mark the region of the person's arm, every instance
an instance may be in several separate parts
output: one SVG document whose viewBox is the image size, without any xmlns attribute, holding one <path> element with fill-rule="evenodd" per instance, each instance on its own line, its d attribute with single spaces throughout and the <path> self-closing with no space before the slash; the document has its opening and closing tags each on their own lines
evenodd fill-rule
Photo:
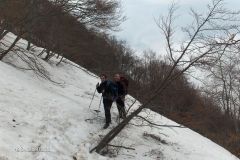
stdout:
<svg viewBox="0 0 240 160">
<path fill-rule="evenodd" d="M 102 89 L 100 88 L 102 88 L 100 83 L 100 86 L 99 83 L 96 85 L 96 88 L 98 92 L 98 93 L 102 93 Z"/>
</svg>

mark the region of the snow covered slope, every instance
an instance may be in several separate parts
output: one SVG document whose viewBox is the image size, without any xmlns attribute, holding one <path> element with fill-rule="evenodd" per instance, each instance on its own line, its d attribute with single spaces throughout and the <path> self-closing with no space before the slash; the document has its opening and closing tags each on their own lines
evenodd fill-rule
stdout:
<svg viewBox="0 0 240 160">
<path fill-rule="evenodd" d="M 107 134 L 110 129 L 117 125 L 117 111 L 115 103 L 112 108 L 112 123 L 109 129 L 103 130 L 104 120 L 104 113 L 102 104 L 100 107 L 100 112 L 98 118 L 93 110 L 98 110 L 101 95 L 96 94 L 91 107 L 89 111 L 89 105 L 95 89 L 95 85 L 99 80 L 96 75 L 88 72 L 81 67 L 69 61 L 64 62 L 57 66 L 55 65 L 60 59 L 53 58 L 48 64 L 32 55 L 39 53 L 43 49 L 35 47 L 31 52 L 24 52 L 30 57 L 35 59 L 44 66 L 51 78 L 55 81 L 61 83 L 61 85 L 56 85 L 34 74 L 33 71 L 19 69 L 15 66 L 27 68 L 27 65 L 22 60 L 13 53 L 9 54 L 0 63 L 0 138 L 0 160 L 10 159 L 31 160 L 36 159 L 55 160 L 71 160 L 114 159 L 118 160 L 127 159 L 142 159 L 151 160 L 155 159 L 174 160 L 237 160 L 237 158 L 226 150 L 208 139 L 187 128 L 172 128 L 160 127 L 158 128 L 145 126 L 139 127 L 135 124 L 143 124 L 139 119 L 134 119 L 130 122 L 135 125 L 128 125 L 111 144 L 120 145 L 136 149 L 134 150 L 120 149 L 120 150 L 109 147 L 109 152 L 114 153 L 104 156 L 94 153 L 90 155 L 89 150 L 94 147 L 103 135 Z M 144 110 L 141 115 L 146 116 L 157 124 L 178 125 L 174 122 L 149 110 Z M 5 43 L 13 41 L 14 35 L 8 34 L 4 42 Z M 22 40 L 17 44 L 21 48 L 26 48 L 26 41 Z M 134 99 L 130 95 L 127 99 L 127 109 Z M 97 118 L 92 121 L 84 122 L 88 118 Z M 139 104 L 137 102 L 131 110 L 136 109 Z M 14 66 L 10 65 L 10 61 Z"/>
</svg>

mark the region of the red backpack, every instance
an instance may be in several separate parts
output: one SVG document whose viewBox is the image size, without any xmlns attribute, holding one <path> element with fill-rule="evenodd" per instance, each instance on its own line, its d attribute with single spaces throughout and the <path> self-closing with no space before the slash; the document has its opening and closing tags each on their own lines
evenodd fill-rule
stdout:
<svg viewBox="0 0 240 160">
<path fill-rule="evenodd" d="M 129 83 L 128 79 L 124 78 L 126 77 L 121 77 L 120 80 L 124 82 L 126 90 L 126 96 L 128 93 L 128 83 Z"/>
</svg>

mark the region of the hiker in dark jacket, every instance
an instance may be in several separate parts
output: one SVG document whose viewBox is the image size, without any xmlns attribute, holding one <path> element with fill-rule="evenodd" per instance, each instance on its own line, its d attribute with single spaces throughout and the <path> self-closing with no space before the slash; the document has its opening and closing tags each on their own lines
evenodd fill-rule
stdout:
<svg viewBox="0 0 240 160">
<path fill-rule="evenodd" d="M 119 113 L 119 117 L 123 119 L 126 118 L 125 104 L 123 103 L 125 102 L 126 88 L 124 82 L 122 81 L 121 80 L 120 74 L 116 74 L 115 77 L 115 83 L 117 84 L 118 88 L 118 99 L 116 100 L 117 106 Z"/>
<path fill-rule="evenodd" d="M 104 107 L 105 113 L 106 123 L 103 128 L 105 129 L 108 128 L 108 127 L 111 122 L 111 117 L 110 110 L 113 102 L 111 94 L 111 92 L 106 85 L 107 85 L 106 75 L 102 74 L 103 75 L 100 75 L 101 82 L 100 86 L 98 83 L 96 86 L 96 90 L 97 88 L 98 93 L 102 93 Z"/>
</svg>

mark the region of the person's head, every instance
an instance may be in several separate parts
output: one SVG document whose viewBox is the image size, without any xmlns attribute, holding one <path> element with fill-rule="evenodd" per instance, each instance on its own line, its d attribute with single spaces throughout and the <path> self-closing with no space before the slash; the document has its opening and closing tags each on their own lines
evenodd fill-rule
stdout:
<svg viewBox="0 0 240 160">
<path fill-rule="evenodd" d="M 115 80 L 116 82 L 120 81 L 120 74 L 115 74 Z"/>
<path fill-rule="evenodd" d="M 101 82 L 105 82 L 106 80 L 106 75 L 105 74 L 101 74 L 100 76 Z"/>
</svg>

